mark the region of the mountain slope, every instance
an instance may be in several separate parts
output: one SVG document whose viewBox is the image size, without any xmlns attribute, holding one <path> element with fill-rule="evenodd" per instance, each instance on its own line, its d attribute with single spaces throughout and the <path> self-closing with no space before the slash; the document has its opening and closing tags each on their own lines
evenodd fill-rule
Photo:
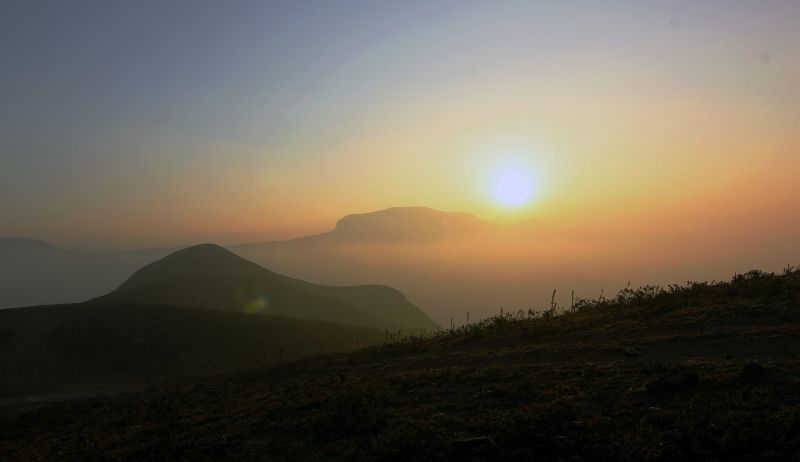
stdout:
<svg viewBox="0 0 800 462">
<path fill-rule="evenodd" d="M 285 277 L 283 279 L 285 283 L 309 292 L 343 301 L 362 310 L 371 316 L 385 320 L 394 325 L 400 326 L 408 330 L 415 331 L 422 329 L 431 331 L 439 327 L 421 310 L 407 300 L 403 293 L 393 288 L 382 285 L 332 286 L 319 285 L 296 279 Z"/>
<path fill-rule="evenodd" d="M 342 323 L 394 330 L 402 328 L 415 329 L 430 328 L 433 324 L 400 294 L 388 288 L 376 288 L 372 286 L 339 288 L 319 286 L 277 274 L 240 257 L 216 245 L 202 244 L 178 251 L 137 271 L 116 290 L 107 295 L 96 298 L 91 302 L 153 304 L 200 307 L 237 312 L 258 313 L 296 318 Z"/>
<path fill-rule="evenodd" d="M 0 404 L 4 400 L 18 401 L 20 397 L 55 399 L 65 394 L 92 395 L 96 392 L 124 390 L 175 378 L 228 372 L 276 361 L 285 361 L 326 351 L 344 351 L 384 340 L 384 331 L 355 326 L 266 316 L 255 316 L 204 309 L 95 303 L 91 304 L 61 305 L 0 310 L 0 371 Z"/>
</svg>

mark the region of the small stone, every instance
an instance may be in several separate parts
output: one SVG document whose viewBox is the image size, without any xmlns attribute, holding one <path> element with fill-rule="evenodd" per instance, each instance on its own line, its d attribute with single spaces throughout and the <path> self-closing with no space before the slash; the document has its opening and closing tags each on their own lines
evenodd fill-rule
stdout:
<svg viewBox="0 0 800 462">
<path fill-rule="evenodd" d="M 638 356 L 640 353 L 638 349 L 631 347 L 627 347 L 623 349 L 623 352 L 625 356 L 630 357 Z"/>
<path fill-rule="evenodd" d="M 489 436 L 482 436 L 480 437 L 475 437 L 452 441 L 451 445 L 456 452 L 465 452 L 484 451 L 495 447 L 494 441 Z"/>
<path fill-rule="evenodd" d="M 649 393 L 653 392 L 657 393 L 662 392 L 675 392 L 680 390 L 689 388 L 695 385 L 699 382 L 699 378 L 697 374 L 693 372 L 683 372 L 652 380 L 645 384 L 645 390 Z"/>
<path fill-rule="evenodd" d="M 575 431 L 583 430 L 587 427 L 586 426 L 584 422 L 579 420 L 575 420 L 577 421 L 570 422 L 567 427 L 571 430 L 577 430 Z"/>
<path fill-rule="evenodd" d="M 740 373 L 740 377 L 745 380 L 755 380 L 761 378 L 765 372 L 765 368 L 761 364 L 754 362 L 750 362 L 743 365 Z"/>
<path fill-rule="evenodd" d="M 475 398 L 497 399 L 505 397 L 508 393 L 504 390 L 496 388 L 489 388 L 478 393 L 477 397 Z"/>
</svg>

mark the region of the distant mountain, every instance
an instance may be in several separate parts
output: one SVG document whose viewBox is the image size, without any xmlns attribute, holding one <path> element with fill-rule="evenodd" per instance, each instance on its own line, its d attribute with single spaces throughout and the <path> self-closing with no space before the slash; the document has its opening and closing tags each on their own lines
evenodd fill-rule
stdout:
<svg viewBox="0 0 800 462">
<path fill-rule="evenodd" d="M 34 307 L 0 310 L 0 371 L 0 405 L 18 402 L 22 396 L 35 401 L 92 395 L 97 392 L 126 390 L 170 379 L 234 371 L 325 352 L 345 351 L 384 341 L 384 331 L 356 326 L 265 316 L 254 316 L 208 309 L 97 303 Z"/>
<path fill-rule="evenodd" d="M 348 215 L 339 220 L 333 230 L 322 234 L 303 237 L 283 242 L 298 243 L 305 243 L 316 241 L 396 242 L 411 241 L 432 241 L 484 234 L 497 231 L 497 225 L 480 219 L 472 214 L 459 212 L 447 212 L 425 207 L 394 207 L 374 212 Z"/>
<path fill-rule="evenodd" d="M 445 212 L 423 207 L 396 207 L 375 212 L 360 214 L 350 214 L 339 220 L 331 235 L 338 238 L 365 240 L 414 240 L 437 239 L 474 234 L 492 229 L 493 225 L 467 213 Z"/>
<path fill-rule="evenodd" d="M 147 249 L 127 251 L 68 250 L 59 248 L 47 242 L 25 238 L 7 238 L 0 238 L 0 308 L 79 302 L 112 290 L 134 271 L 144 265 L 168 254 L 177 249 Z"/>
<path fill-rule="evenodd" d="M 400 292 L 385 286 L 362 286 L 338 287 L 322 286 L 291 278 L 272 272 L 221 247 L 211 244 L 202 244 L 178 251 L 148 265 L 136 272 L 117 289 L 107 295 L 93 299 L 92 303 L 121 303 L 170 305 L 208 308 L 226 311 L 267 314 L 294 318 L 343 323 L 385 329 L 431 329 L 437 326 L 428 317 L 406 299 Z"/>
<path fill-rule="evenodd" d="M 21 252 L 42 251 L 53 251 L 57 250 L 54 246 L 46 242 L 39 240 L 21 237 L 0 237 L 0 252 L 12 252 L 17 253 Z"/>
</svg>

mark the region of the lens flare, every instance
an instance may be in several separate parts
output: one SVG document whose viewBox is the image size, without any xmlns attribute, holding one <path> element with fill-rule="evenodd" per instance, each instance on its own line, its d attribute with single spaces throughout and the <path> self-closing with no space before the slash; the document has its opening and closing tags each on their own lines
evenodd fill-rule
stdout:
<svg viewBox="0 0 800 462">
<path fill-rule="evenodd" d="M 259 296 L 245 303 L 242 309 L 243 313 L 248 314 L 256 314 L 264 312 L 268 308 L 269 304 L 269 300 L 263 296 Z"/>
</svg>

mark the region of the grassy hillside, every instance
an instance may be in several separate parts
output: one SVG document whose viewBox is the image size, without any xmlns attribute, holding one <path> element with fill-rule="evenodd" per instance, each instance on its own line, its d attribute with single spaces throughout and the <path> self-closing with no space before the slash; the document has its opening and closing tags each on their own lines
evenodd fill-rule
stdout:
<svg viewBox="0 0 800 462">
<path fill-rule="evenodd" d="M 378 286 L 356 286 L 345 288 L 320 286 L 280 275 L 242 258 L 223 248 L 212 244 L 203 244 L 181 250 L 146 266 L 135 273 L 116 290 L 91 302 L 153 304 L 201 307 L 228 311 L 264 314 L 365 326 L 376 328 L 396 330 L 403 328 L 429 329 L 435 325 L 400 294 L 392 289 Z"/>
<path fill-rule="evenodd" d="M 800 456 L 800 291 L 800 271 L 774 276 L 753 272 L 720 284 L 695 284 L 667 289 L 626 290 L 613 300 L 580 301 L 561 315 L 558 306 L 543 314 L 511 313 L 427 339 L 415 338 L 345 354 L 326 355 L 201 382 L 194 382 L 115 397 L 66 403 L 23 416 L 16 423 L 0 428 L 0 460 L 56 459 L 67 460 L 506 460 L 596 460 L 619 461 L 665 460 L 798 460 Z"/>
<path fill-rule="evenodd" d="M 0 310 L 0 371 L 0 400 L 18 402 L 21 397 L 40 399 L 44 395 L 82 394 L 129 389 L 169 379 L 234 371 L 278 361 L 290 360 L 323 352 L 344 351 L 384 340 L 385 332 L 354 326 L 263 316 L 254 316 L 203 309 L 162 306 L 79 304 Z"/>
</svg>

